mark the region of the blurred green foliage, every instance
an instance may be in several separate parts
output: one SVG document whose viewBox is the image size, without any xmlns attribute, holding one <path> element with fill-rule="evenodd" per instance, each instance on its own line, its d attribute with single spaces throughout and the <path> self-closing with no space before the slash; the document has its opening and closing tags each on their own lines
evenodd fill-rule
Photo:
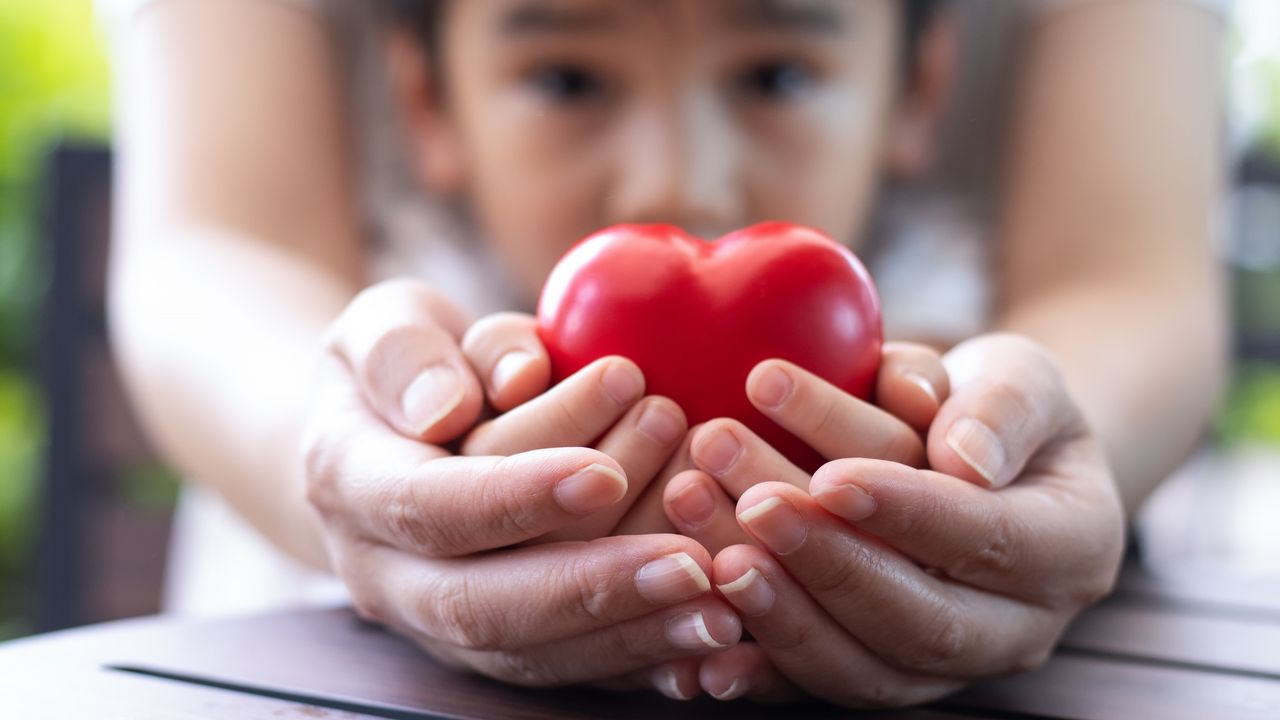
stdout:
<svg viewBox="0 0 1280 720">
<path fill-rule="evenodd" d="M 1247 363 L 1237 366 L 1232 386 L 1217 422 L 1217 433 L 1221 441 L 1228 445 L 1243 443 L 1263 443 L 1280 446 L 1280 366 L 1272 363 Z"/>
<path fill-rule="evenodd" d="M 106 141 L 110 118 L 108 68 L 90 0 L 4 0 L 0 2 L 0 639 L 21 634 L 27 629 L 18 611 L 29 601 L 28 562 L 33 541 L 37 481 L 46 425 L 35 365 L 39 306 L 46 280 L 39 242 L 40 198 L 38 194 L 40 160 L 45 149 L 59 137 Z"/>
<path fill-rule="evenodd" d="M 90 0 L 7 0 L 0 4 L 0 366 L 26 365 L 31 359 L 37 305 L 44 276 L 40 271 L 36 227 L 39 214 L 35 180 L 40 154 L 53 138 L 64 136 L 106 138 L 109 121 L 109 72 Z"/>
</svg>

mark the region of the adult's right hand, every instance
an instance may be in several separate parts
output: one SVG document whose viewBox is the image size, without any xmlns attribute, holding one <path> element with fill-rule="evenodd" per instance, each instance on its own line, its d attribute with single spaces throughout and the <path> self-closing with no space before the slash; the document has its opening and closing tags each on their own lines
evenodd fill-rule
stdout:
<svg viewBox="0 0 1280 720">
<path fill-rule="evenodd" d="M 742 629 L 736 612 L 709 592 L 710 555 L 696 542 L 680 535 L 642 535 L 511 548 L 610 507 L 628 494 L 622 467 L 603 452 L 586 448 L 560 448 L 489 457 L 455 457 L 440 445 L 459 438 L 478 421 L 484 404 L 483 390 L 458 346 L 467 318 L 442 297 L 416 281 L 396 279 L 361 292 L 332 327 L 323 351 L 314 407 L 304 445 L 308 498 L 320 517 L 331 566 L 348 587 L 359 615 L 397 630 L 446 663 L 522 685 L 555 685 L 609 679 L 645 672 L 662 662 L 709 653 L 737 643 Z M 644 678 L 663 690 L 670 678 Z"/>
</svg>

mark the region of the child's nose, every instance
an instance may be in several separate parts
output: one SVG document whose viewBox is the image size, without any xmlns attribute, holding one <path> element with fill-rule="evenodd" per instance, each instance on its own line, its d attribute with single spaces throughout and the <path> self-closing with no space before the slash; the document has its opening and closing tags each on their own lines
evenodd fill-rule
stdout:
<svg viewBox="0 0 1280 720">
<path fill-rule="evenodd" d="M 619 140 L 613 184 L 607 199 L 610 223 L 669 223 L 678 225 L 696 234 L 714 237 L 737 227 L 743 218 L 745 206 L 736 139 L 724 117 L 712 103 L 694 101 L 674 110 L 648 112 L 637 115 L 626 127 Z"/>
</svg>

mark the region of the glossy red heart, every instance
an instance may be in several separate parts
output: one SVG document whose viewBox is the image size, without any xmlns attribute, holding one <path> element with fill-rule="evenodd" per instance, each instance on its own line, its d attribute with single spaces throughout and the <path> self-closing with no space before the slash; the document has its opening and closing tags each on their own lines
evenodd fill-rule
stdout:
<svg viewBox="0 0 1280 720">
<path fill-rule="evenodd" d="M 746 397 L 745 380 L 754 366 L 767 358 L 783 358 L 806 368 L 855 396 L 868 400 L 873 389 L 881 352 L 882 332 L 879 298 L 865 268 L 850 251 L 814 229 L 773 221 L 737 231 L 710 243 L 693 237 L 678 228 L 662 225 L 618 226 L 593 234 L 573 247 L 555 267 L 543 289 L 538 308 L 538 331 L 549 352 L 556 383 L 599 357 L 617 354 L 634 360 L 645 374 L 648 393 L 670 397 L 682 407 L 692 425 L 722 416 L 740 420 L 802 468 L 813 472 L 823 461 L 817 453 L 755 409 Z"/>
</svg>

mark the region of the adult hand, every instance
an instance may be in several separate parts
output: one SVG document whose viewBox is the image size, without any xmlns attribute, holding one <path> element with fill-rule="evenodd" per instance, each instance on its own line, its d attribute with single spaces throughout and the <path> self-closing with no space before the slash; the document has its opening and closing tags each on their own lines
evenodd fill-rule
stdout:
<svg viewBox="0 0 1280 720">
<path fill-rule="evenodd" d="M 1035 668 L 1047 658 L 1070 620 L 1113 588 L 1123 549 L 1123 511 L 1099 442 L 1089 431 L 1048 354 L 1028 339 L 994 334 L 968 341 L 948 354 L 945 362 L 955 387 L 929 428 L 927 450 L 931 471 L 877 459 L 852 458 L 830 462 L 814 475 L 807 491 L 790 482 L 770 482 L 745 489 L 732 505 L 737 523 L 755 542 L 726 548 L 715 558 L 713 580 L 739 611 L 754 641 L 700 663 L 699 686 L 717 697 L 777 697 L 797 690 L 851 707 L 903 706 L 937 699 L 977 679 Z M 728 505 L 732 486 L 716 499 Z M 787 426 L 805 438 L 802 425 Z"/>
<path fill-rule="evenodd" d="M 709 592 L 710 556 L 694 540 L 674 535 L 651 535 L 483 552 L 511 546 L 567 526 L 619 501 L 627 492 L 624 468 L 607 454 L 590 448 L 561 448 L 487 457 L 455 457 L 442 447 L 475 424 L 483 405 L 483 390 L 459 344 L 466 318 L 441 297 L 414 281 L 392 281 L 362 292 L 332 327 L 322 358 L 316 399 L 304 445 L 308 495 L 319 516 L 333 569 L 349 587 L 357 612 L 409 636 L 443 661 L 517 684 L 552 685 L 627 675 L 662 662 L 711 652 L 735 644 L 742 628 L 734 611 Z"/>
<path fill-rule="evenodd" d="M 645 381 L 640 369 L 630 360 L 620 357 L 601 358 L 550 389 L 550 364 L 545 349 L 537 335 L 533 316 L 515 313 L 504 313 L 483 318 L 471 327 L 462 341 L 462 350 L 478 376 L 485 379 L 486 392 L 492 406 L 503 413 L 475 428 L 460 446 L 463 455 L 510 455 L 542 448 L 593 447 L 616 461 L 628 481 L 621 498 L 609 496 L 610 505 L 583 519 L 537 537 L 534 542 L 595 539 L 612 534 L 620 518 L 641 495 L 681 443 L 688 426 L 681 408 L 669 399 L 657 396 L 644 397 Z M 671 528 L 657 525 L 652 532 L 669 532 Z"/>
</svg>

